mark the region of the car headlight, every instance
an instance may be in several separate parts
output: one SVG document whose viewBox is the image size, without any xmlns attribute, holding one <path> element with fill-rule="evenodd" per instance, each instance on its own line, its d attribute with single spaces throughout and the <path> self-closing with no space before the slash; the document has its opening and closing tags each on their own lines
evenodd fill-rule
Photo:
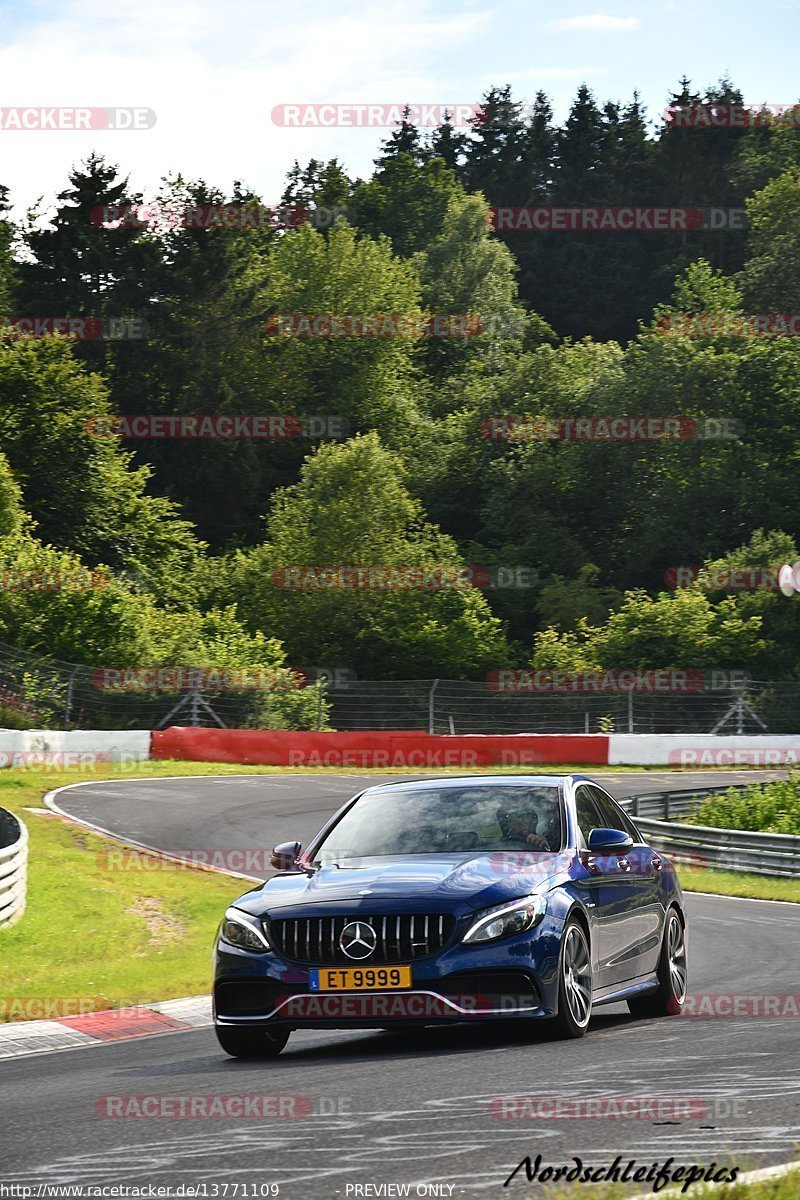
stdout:
<svg viewBox="0 0 800 1200">
<path fill-rule="evenodd" d="M 495 907 L 486 911 L 478 920 L 474 922 L 462 939 L 466 943 L 478 943 L 518 934 L 534 927 L 543 917 L 546 907 L 546 902 L 543 896 L 537 894 L 513 903 Z"/>
<path fill-rule="evenodd" d="M 230 907 L 226 912 L 219 930 L 219 937 L 221 941 L 241 949 L 256 952 L 264 952 L 272 948 L 263 930 L 261 921 L 234 907 Z"/>
</svg>

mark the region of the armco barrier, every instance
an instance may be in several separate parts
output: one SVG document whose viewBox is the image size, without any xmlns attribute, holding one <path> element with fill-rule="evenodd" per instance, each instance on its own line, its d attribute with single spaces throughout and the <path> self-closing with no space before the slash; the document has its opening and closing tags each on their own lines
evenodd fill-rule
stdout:
<svg viewBox="0 0 800 1200">
<path fill-rule="evenodd" d="M 677 823 L 671 818 L 688 813 L 710 796 L 729 790 L 719 787 L 681 791 L 644 793 L 621 800 L 621 804 L 630 811 L 642 833 L 653 846 L 674 858 L 696 866 L 777 876 L 800 877 L 800 836 L 702 826 Z M 747 785 L 733 785 L 730 790 L 741 792 Z"/>
<path fill-rule="evenodd" d="M 28 833 L 23 823 L 14 815 L 4 809 L 0 809 L 0 928 L 7 927 L 19 920 L 25 910 L 27 875 Z"/>
<path fill-rule="evenodd" d="M 151 756 L 155 759 L 173 759 L 287 766 L 312 766 L 443 768 L 499 765 L 516 766 L 559 763 L 606 764 L 608 760 L 608 736 L 601 734 L 578 735 L 534 734 L 500 735 L 433 735 L 420 731 L 297 732 L 172 727 L 165 730 L 153 732 Z"/>
</svg>

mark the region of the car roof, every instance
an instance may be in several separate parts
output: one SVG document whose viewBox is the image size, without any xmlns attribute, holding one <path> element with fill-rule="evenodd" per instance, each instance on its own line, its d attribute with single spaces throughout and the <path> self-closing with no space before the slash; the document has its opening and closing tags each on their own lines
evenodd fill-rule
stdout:
<svg viewBox="0 0 800 1200">
<path fill-rule="evenodd" d="M 574 774 L 552 775 L 518 775 L 471 775 L 452 777 L 419 778 L 407 781 L 372 785 L 360 794 L 365 794 L 379 790 L 389 790 L 401 792 L 418 789 L 421 784 L 434 789 L 444 789 L 469 786 L 476 787 L 482 786 L 503 787 L 533 787 L 558 786 L 567 782 L 590 781 L 584 776 Z"/>
</svg>

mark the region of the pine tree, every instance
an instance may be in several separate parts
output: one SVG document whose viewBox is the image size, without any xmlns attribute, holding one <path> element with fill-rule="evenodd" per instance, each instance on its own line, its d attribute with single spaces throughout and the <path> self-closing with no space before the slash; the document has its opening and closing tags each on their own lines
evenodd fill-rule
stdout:
<svg viewBox="0 0 800 1200">
<path fill-rule="evenodd" d="M 118 167 L 93 153 L 84 163 L 74 168 L 69 177 L 70 187 L 58 195 L 58 208 L 51 228 L 28 227 L 23 238 L 32 260 L 19 263 L 18 316 L 111 318 L 134 317 L 146 322 L 148 299 L 145 264 L 154 262 L 153 250 L 142 239 L 142 230 L 128 227 L 110 228 L 102 220 L 102 209 L 118 212 L 141 204 L 142 197 L 131 193 L 127 178 L 120 177 Z M 101 340 L 77 343 L 75 354 L 94 367 L 103 367 L 107 360 L 105 343 Z"/>
<path fill-rule="evenodd" d="M 523 205 L 531 189 L 530 173 L 527 158 L 527 132 L 522 103 L 513 100 L 510 85 L 490 89 L 483 99 L 480 112 L 473 121 L 474 134 L 467 147 L 466 179 L 469 190 L 481 190 L 492 205 Z"/>
<path fill-rule="evenodd" d="M 443 122 L 432 133 L 427 143 L 427 151 L 430 157 L 437 157 L 443 159 L 445 164 L 462 180 L 465 160 L 465 154 L 468 142 L 467 136 L 454 128 L 451 122 L 451 114 L 445 110 Z"/>
</svg>

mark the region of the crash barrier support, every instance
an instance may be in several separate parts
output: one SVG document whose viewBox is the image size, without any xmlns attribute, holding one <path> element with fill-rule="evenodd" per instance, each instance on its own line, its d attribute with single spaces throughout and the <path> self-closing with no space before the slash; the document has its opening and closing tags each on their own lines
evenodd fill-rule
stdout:
<svg viewBox="0 0 800 1200">
<path fill-rule="evenodd" d="M 26 827 L 14 814 L 0 808 L 0 928 L 8 927 L 20 919 L 25 909 L 26 899 L 28 844 L 28 833 Z"/>
</svg>

